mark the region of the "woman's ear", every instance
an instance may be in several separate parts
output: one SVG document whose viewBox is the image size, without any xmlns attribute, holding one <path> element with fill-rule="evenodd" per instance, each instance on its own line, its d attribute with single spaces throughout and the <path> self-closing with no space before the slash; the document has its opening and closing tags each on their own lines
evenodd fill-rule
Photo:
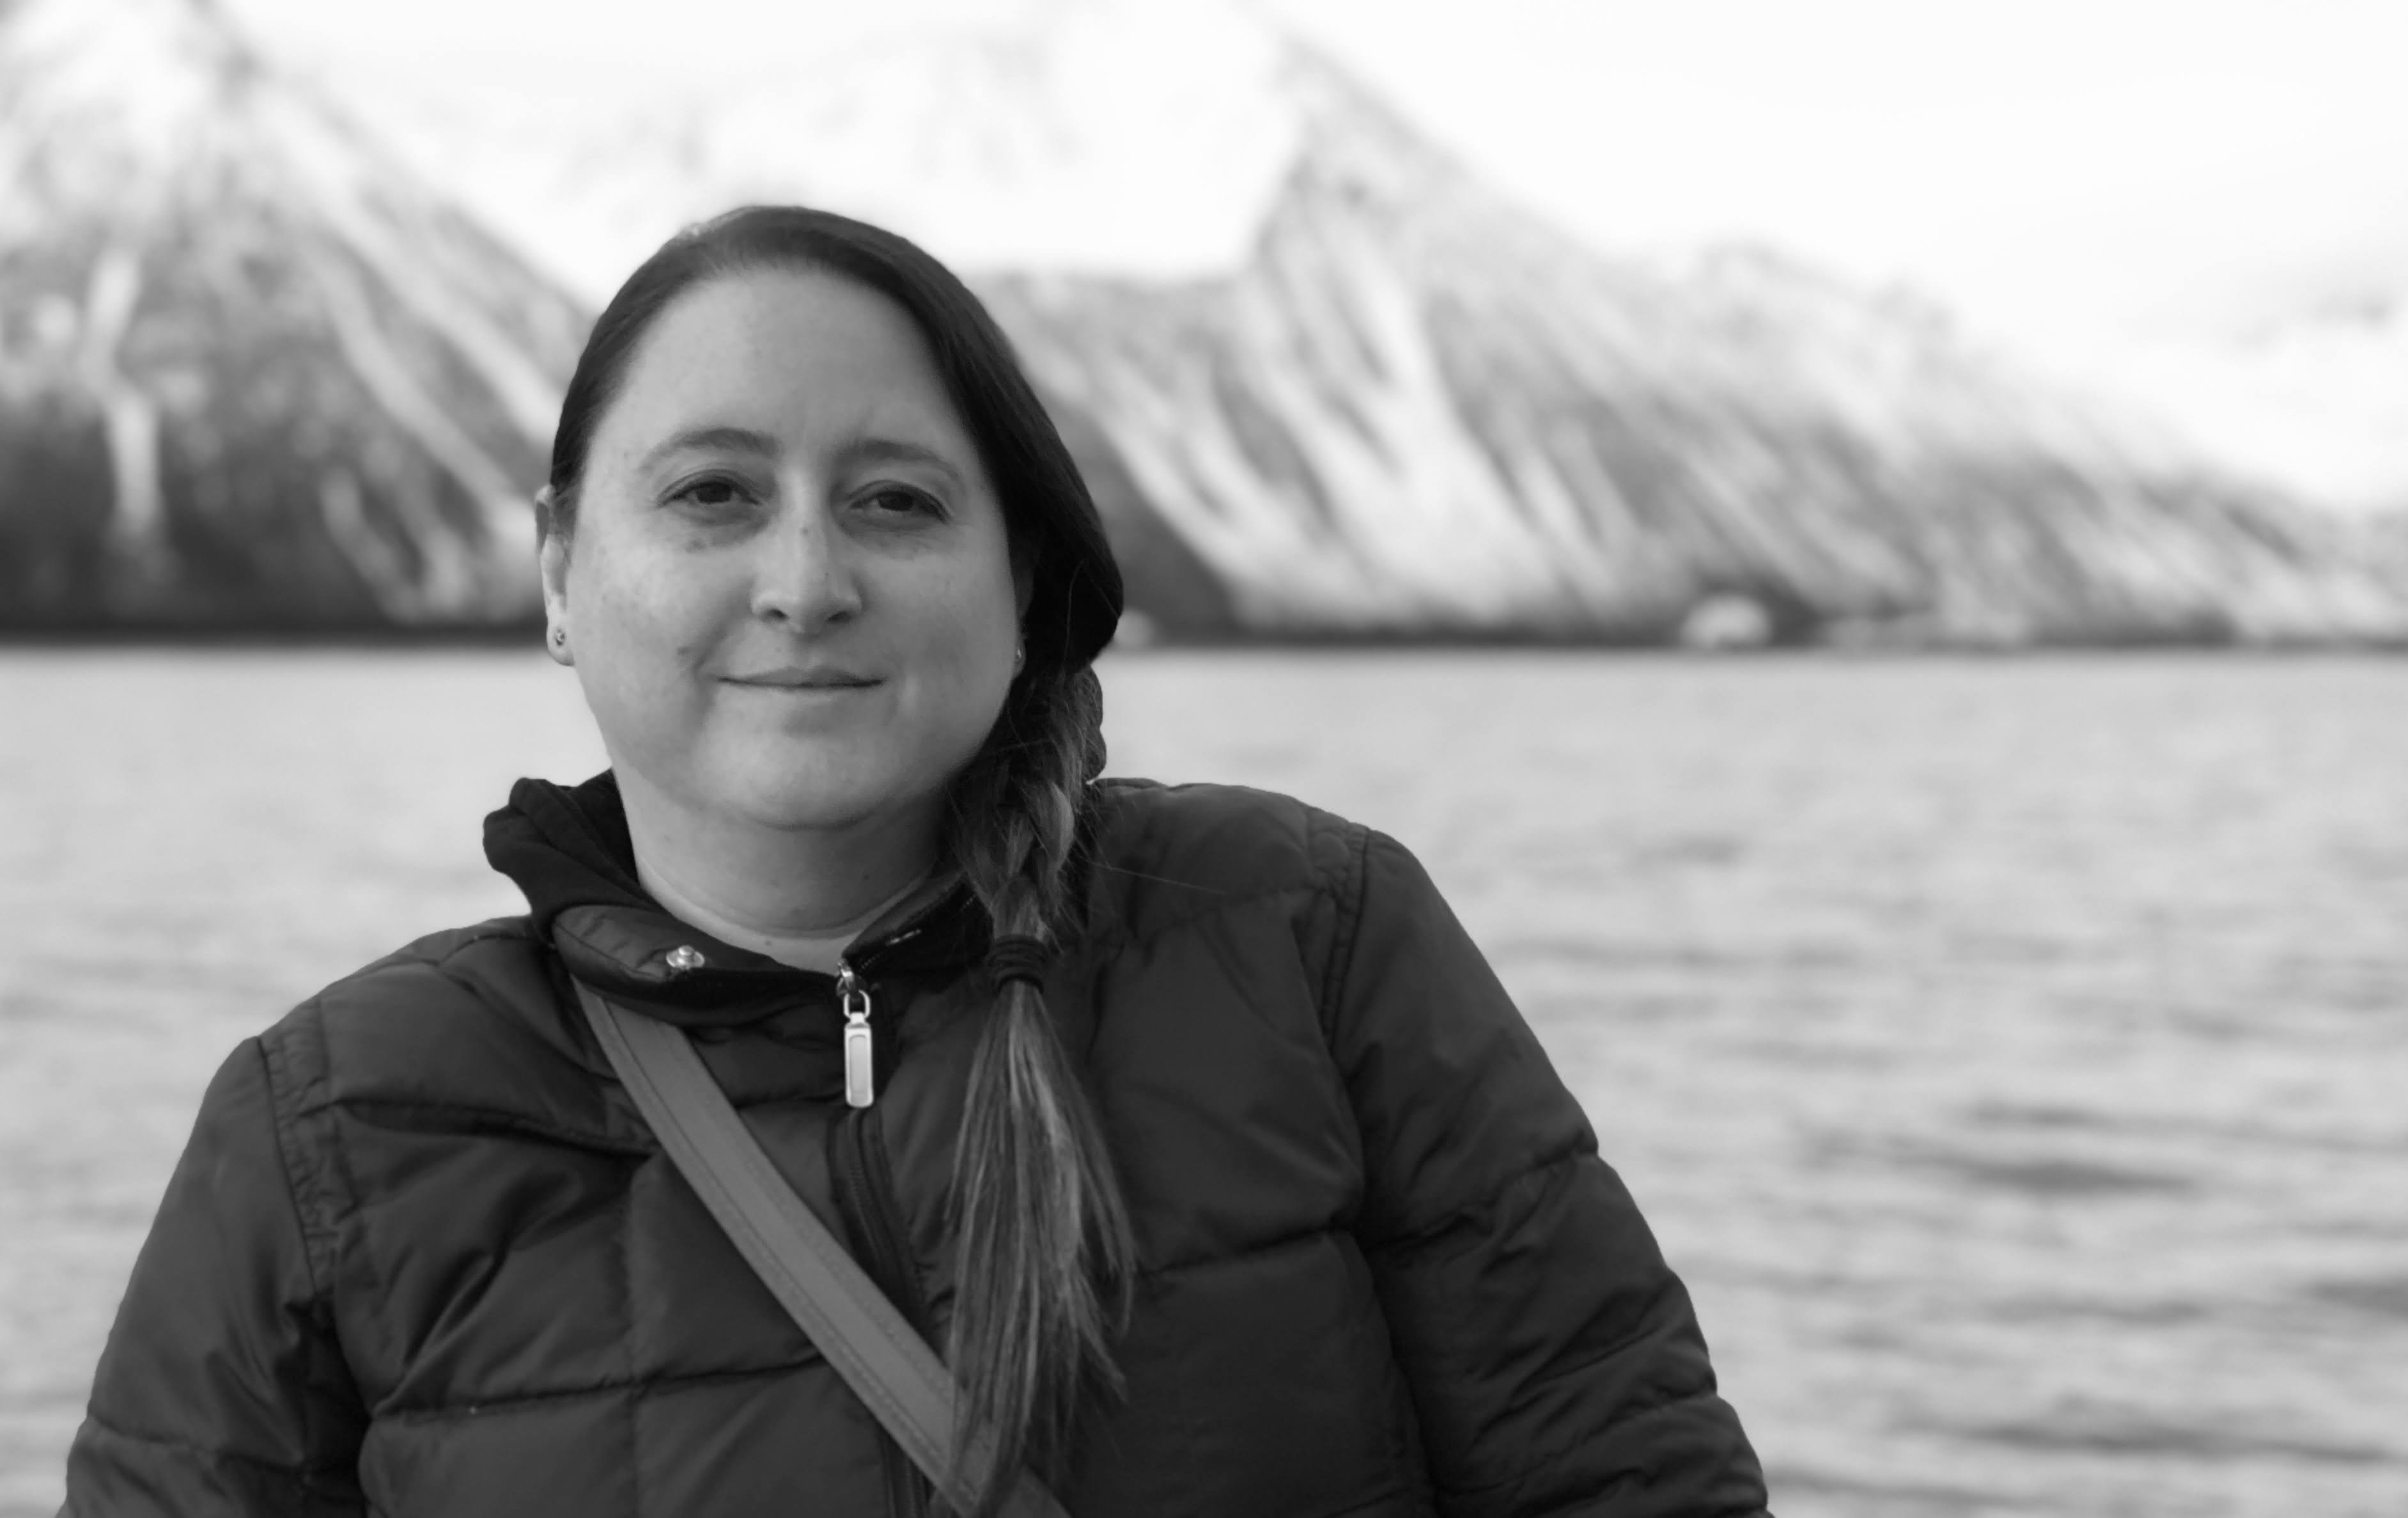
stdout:
<svg viewBox="0 0 2408 1518">
<path fill-rule="evenodd" d="M 538 529 L 538 567 L 547 629 L 545 640 L 546 652 L 558 663 L 568 666 L 574 662 L 570 645 L 566 577 L 569 564 L 568 540 L 558 515 L 551 488 L 547 484 L 536 497 Z"/>
</svg>

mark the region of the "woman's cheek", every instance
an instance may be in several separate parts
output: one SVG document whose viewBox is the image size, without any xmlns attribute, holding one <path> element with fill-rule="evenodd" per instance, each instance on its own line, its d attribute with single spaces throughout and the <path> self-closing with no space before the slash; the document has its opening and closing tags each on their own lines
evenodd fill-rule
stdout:
<svg viewBox="0 0 2408 1518">
<path fill-rule="evenodd" d="M 741 597 L 726 584 L 728 576 L 705 572 L 706 562 L 671 546 L 668 554 L 647 556 L 638 562 L 625 565 L 610 598 L 616 618 L 652 660 L 679 668 L 690 668 L 708 658 L 728 618 L 728 602 L 741 612 Z"/>
</svg>

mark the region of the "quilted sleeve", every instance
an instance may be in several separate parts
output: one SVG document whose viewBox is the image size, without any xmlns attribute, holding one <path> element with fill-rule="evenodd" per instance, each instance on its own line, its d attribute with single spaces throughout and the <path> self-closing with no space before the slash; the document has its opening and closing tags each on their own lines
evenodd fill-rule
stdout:
<svg viewBox="0 0 2408 1518">
<path fill-rule="evenodd" d="M 1368 1190 L 1357 1227 L 1418 1411 L 1427 1461 L 1443 1511 L 1457 1518 L 1549 1514 L 1624 1518 L 1741 1518 L 1765 1511 L 1761 1469 L 1732 1409 L 1722 1399 L 1688 1296 L 1532 1034 L 1418 862 L 1394 840 L 1368 833 L 1352 889 L 1340 891 L 1340 931 L 1323 999 L 1332 1046 L 1363 1135 Z"/>
<path fill-rule="evenodd" d="M 325 1301 L 312 1273 L 279 1142 L 264 1048 L 255 1039 L 239 1047 L 217 1073 L 140 1253 L 99 1364 L 87 1415 L 70 1448 L 63 1518 L 327 1518 L 366 1512 L 354 1470 L 365 1418 L 334 1339 Z"/>
</svg>

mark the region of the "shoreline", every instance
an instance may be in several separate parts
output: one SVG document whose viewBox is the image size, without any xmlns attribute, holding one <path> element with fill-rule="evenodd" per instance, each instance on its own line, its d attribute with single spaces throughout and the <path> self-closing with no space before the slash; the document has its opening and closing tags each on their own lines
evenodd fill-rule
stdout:
<svg viewBox="0 0 2408 1518">
<path fill-rule="evenodd" d="M 2071 656 L 2108 657 L 2152 654 L 2224 658 L 2400 657 L 2408 654 L 2408 639 L 2262 640 L 2130 633 L 2013 641 L 1960 639 L 1801 639 L 1733 645 L 1700 646 L 1673 639 L 1592 632 L 1320 629 L 1308 631 L 1221 631 L 1194 635 L 1154 632 L 1108 645 L 1111 654 L 1140 658 L 1155 654 L 1280 653 L 1319 654 L 1544 653 L 1725 659 L 1980 658 L 2005 659 Z M 540 650 L 542 624 L 415 627 L 172 624 L 86 625 L 42 627 L 0 625 L 0 650 L 281 650 L 285 651 Z"/>
</svg>

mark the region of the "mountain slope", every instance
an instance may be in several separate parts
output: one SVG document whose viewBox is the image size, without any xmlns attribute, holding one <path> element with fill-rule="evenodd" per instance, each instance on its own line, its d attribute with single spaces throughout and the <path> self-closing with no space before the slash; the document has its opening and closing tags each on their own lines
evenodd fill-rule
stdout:
<svg viewBox="0 0 2408 1518">
<path fill-rule="evenodd" d="M 555 278 L 593 301 L 676 224 L 743 199 L 808 198 L 886 219 L 970 267 L 1028 361 L 1102 501 L 1139 610 L 1171 632 L 1981 642 L 2408 640 L 2408 561 L 2396 537 L 2335 521 L 1972 345 L 1914 300 L 1847 288 L 1763 251 L 1725 251 L 1675 269 L 1598 255 L 1500 198 L 1326 63 L 1208 0 L 1039 5 L 1013 27 L 890 41 L 806 68 L 752 59 L 744 77 L 636 101 L 603 90 L 581 117 L 549 96 L 450 111 L 411 130 L 415 174 L 239 39 L 209 0 L 21 0 L 0 12 L 0 624 L 489 624 L 533 611 L 525 507 L 586 315 Z M 438 173 L 486 223 L 424 187 Z"/>
<path fill-rule="evenodd" d="M 586 317 L 553 285 L 427 190 L 249 46 L 205 0 L 21 0 L 0 15 L 0 620 L 20 625 L 345 626 L 492 621 L 526 615 L 534 605 L 526 492 L 541 478 L 544 443 Z"/>
<path fill-rule="evenodd" d="M 2408 635 L 2408 586 L 2362 561 L 2336 523 L 2218 470 L 2128 419 L 2097 413 L 1962 342 L 1934 312 L 1842 288 L 1762 253 L 1724 252 L 1670 273 L 1598 258 L 1498 199 L 1326 65 L 1299 56 L 1289 84 L 1307 123 L 1301 151 L 1242 270 L 1176 286 L 1059 275 L 996 279 L 986 291 L 1048 391 L 1092 418 L 1144 504 L 1226 585 L 1238 624 L 1259 631 L 1514 630 L 1650 639 L 1672 635 L 1698 607 L 1744 595 L 1784 634 L 1985 642 L 2377 638 Z"/>
</svg>

